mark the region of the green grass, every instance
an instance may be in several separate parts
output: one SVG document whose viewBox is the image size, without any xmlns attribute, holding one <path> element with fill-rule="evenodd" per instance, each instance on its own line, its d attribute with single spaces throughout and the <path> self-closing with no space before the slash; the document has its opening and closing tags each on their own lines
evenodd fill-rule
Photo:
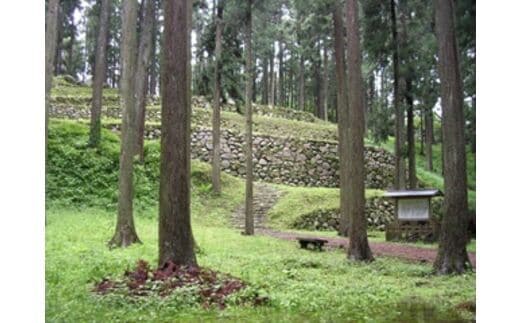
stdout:
<svg viewBox="0 0 520 323">
<path fill-rule="evenodd" d="M 295 243 L 263 236 L 245 237 L 229 227 L 232 211 L 244 201 L 244 181 L 222 173 L 222 194 L 216 197 L 211 193 L 210 166 L 200 162 L 192 161 L 192 187 L 191 212 L 195 238 L 200 250 L 197 255 L 200 265 L 231 274 L 247 281 L 251 288 L 269 296 L 271 302 L 266 306 L 257 308 L 232 306 L 223 311 L 203 309 L 182 295 L 164 299 L 133 300 L 116 296 L 100 297 L 91 292 L 94 283 L 105 277 L 118 278 L 139 259 L 144 259 L 155 265 L 157 261 L 157 196 L 159 168 L 159 142 L 146 142 L 144 165 L 138 165 L 135 172 L 135 219 L 137 232 L 143 244 L 124 249 L 108 250 L 106 244 L 113 234 L 116 212 L 115 208 L 119 149 L 119 137 L 105 130 L 100 149 L 87 148 L 88 128 L 83 124 L 67 121 L 51 121 L 49 136 L 49 169 L 47 190 L 46 245 L 46 321 L 55 322 L 215 321 L 219 320 L 238 321 L 305 322 L 324 321 L 420 321 L 424 315 L 431 321 L 452 319 L 460 315 L 468 320 L 474 318 L 473 314 L 454 309 L 458 303 L 475 301 L 475 274 L 442 277 L 432 275 L 432 265 L 407 263 L 396 259 L 380 257 L 371 265 L 348 262 L 344 253 L 339 250 L 321 253 L 316 253 L 299 249 Z M 286 193 L 277 206 L 281 223 L 297 215 L 297 212 L 317 206 L 337 206 L 339 190 L 335 189 L 300 188 L 277 186 Z M 367 195 L 376 195 L 378 191 L 369 191 Z"/>
<path fill-rule="evenodd" d="M 340 191 L 336 188 L 308 187 L 297 187 L 282 185 L 275 185 L 282 193 L 281 197 L 273 208 L 268 213 L 270 225 L 276 228 L 289 228 L 294 221 L 304 214 L 310 213 L 317 210 L 321 210 L 338 209 L 340 205 L 339 198 Z M 384 193 L 379 190 L 371 189 L 367 189 L 365 194 L 366 198 L 371 198 L 380 196 Z"/>
<path fill-rule="evenodd" d="M 429 315 L 432 322 L 455 317 L 454 309 L 457 304 L 475 300 L 475 274 L 442 277 L 431 275 L 431 265 L 405 263 L 395 259 L 379 257 L 371 264 L 359 264 L 347 261 L 344 253 L 340 251 L 317 253 L 299 249 L 295 243 L 262 236 L 246 237 L 233 230 L 205 222 L 205 209 L 194 208 L 194 236 L 202 251 L 197 256 L 200 265 L 240 277 L 270 297 L 270 305 L 258 308 L 243 308 L 231 307 L 223 311 L 205 310 L 177 299 L 153 299 L 133 301 L 125 298 L 96 296 L 91 293 L 93 283 L 105 277 L 116 277 L 134 266 L 136 259 L 145 259 L 153 264 L 157 263 L 157 209 L 149 209 L 149 216 L 137 215 L 136 220 L 137 231 L 143 243 L 126 249 L 107 250 L 106 243 L 112 235 L 115 224 L 115 213 L 96 209 L 75 210 L 71 209 L 52 209 L 48 211 L 46 231 L 46 322 L 62 322 L 165 321 L 182 320 L 192 321 L 224 319 L 234 321 L 339 321 L 401 321 L 410 314 L 410 322 L 421 322 L 420 315 Z M 400 305 L 401 302 L 435 307 L 435 312 L 422 313 L 413 305 Z M 469 320 L 473 317 L 469 312 L 459 313 Z M 223 218 L 230 216 L 223 210 L 217 214 Z M 215 198 L 215 202 L 222 202 L 222 198 Z M 409 306 L 415 310 L 407 312 Z"/>
</svg>

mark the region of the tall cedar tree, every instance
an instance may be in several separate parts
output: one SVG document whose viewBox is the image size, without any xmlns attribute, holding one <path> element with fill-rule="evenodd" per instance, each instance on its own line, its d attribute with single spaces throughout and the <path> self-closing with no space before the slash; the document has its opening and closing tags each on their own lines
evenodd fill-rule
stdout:
<svg viewBox="0 0 520 323">
<path fill-rule="evenodd" d="M 347 98 L 345 76 L 345 48 L 343 14 L 343 7 L 340 0 L 336 0 L 333 16 L 334 32 L 334 42 L 336 66 L 337 102 L 338 123 L 339 145 L 340 182 L 340 206 L 341 212 L 339 230 L 339 234 L 343 236 L 348 236 L 348 220 L 347 216 L 348 212 L 347 182 L 348 176 L 347 169 L 348 167 L 346 158 L 348 150 L 347 141 L 348 137 L 347 132 Z"/>
<path fill-rule="evenodd" d="M 46 48 L 45 59 L 45 137 L 46 143 L 45 158 L 47 162 L 47 148 L 48 128 L 48 124 L 50 108 L 50 95 L 52 84 L 52 80 L 57 39 L 57 28 L 59 0 L 49 0 L 48 5 L 46 21 L 46 27 L 45 44 Z"/>
<path fill-rule="evenodd" d="M 394 48 L 393 53 L 394 85 L 394 96 L 395 120 L 395 149 L 396 159 L 394 181 L 395 179 L 394 187 L 397 189 L 405 189 L 405 165 L 404 156 L 405 152 L 404 147 L 404 134 L 403 136 L 404 128 L 404 113 L 402 103 L 402 95 L 404 79 L 400 73 L 400 38 L 397 29 L 396 12 L 397 10 L 395 0 L 390 0 L 391 8 L 392 34 L 393 44 Z"/>
<path fill-rule="evenodd" d="M 136 130 L 136 149 L 135 154 L 140 156 L 142 162 L 144 158 L 144 139 L 145 117 L 146 102 L 148 85 L 148 80 L 150 65 L 152 45 L 152 36 L 155 17 L 155 0 L 144 0 L 142 7 L 144 9 L 143 18 L 141 26 L 140 40 L 139 45 L 136 72 L 135 76 L 136 82 L 136 87 L 135 91 L 136 99 L 136 123 L 137 121 Z"/>
<path fill-rule="evenodd" d="M 109 244 L 112 247 L 125 247 L 135 243 L 140 243 L 135 228 L 133 217 L 133 159 L 135 148 L 135 122 L 136 118 L 135 97 L 135 81 L 137 29 L 137 12 L 138 4 L 136 0 L 124 0 L 122 4 L 122 24 L 121 47 L 121 70 L 122 74 L 120 87 L 122 118 L 122 124 L 119 183 L 118 213 L 115 233 Z"/>
<path fill-rule="evenodd" d="M 412 82 L 410 78 L 406 79 L 406 91 L 407 115 L 407 138 L 408 168 L 408 185 L 411 190 L 417 188 L 416 164 L 415 157 L 415 140 L 414 117 L 414 106 L 412 92 Z"/>
<path fill-rule="evenodd" d="M 90 128 L 89 146 L 96 147 L 99 145 L 101 134 L 101 122 L 102 100 L 102 94 L 106 73 L 106 52 L 108 36 L 108 27 L 111 4 L 111 0 L 101 0 L 101 7 L 99 21 L 99 27 L 96 48 L 96 52 L 94 70 L 92 92 L 91 119 Z"/>
<path fill-rule="evenodd" d="M 254 235 L 253 199 L 253 165 L 252 156 L 253 152 L 252 137 L 252 108 L 251 104 L 252 98 L 252 71 L 253 67 L 252 56 L 252 47 L 251 43 L 252 33 L 252 0 L 247 0 L 246 17 L 245 45 L 246 57 L 246 66 L 245 70 L 246 74 L 246 202 L 245 225 L 245 235 Z"/>
<path fill-rule="evenodd" d="M 215 65 L 214 90 L 213 103 L 212 129 L 213 139 L 212 179 L 213 192 L 216 194 L 221 194 L 220 167 L 220 100 L 221 95 L 220 91 L 221 87 L 221 74 L 222 60 L 221 56 L 222 52 L 222 38 L 223 20 L 224 0 L 219 0 L 217 5 L 216 26 Z"/>
<path fill-rule="evenodd" d="M 324 45 L 323 56 L 323 73 L 322 78 L 323 100 L 323 116 L 325 121 L 328 121 L 328 67 L 328 45 L 326 44 Z"/>
<path fill-rule="evenodd" d="M 454 0 L 435 0 L 435 24 L 438 41 L 439 65 L 439 70 L 441 85 L 443 148 L 443 160 L 445 191 L 444 204 L 444 215 L 442 220 L 438 254 L 434 264 L 435 271 L 439 274 L 461 273 L 471 267 L 466 249 L 468 234 L 467 229 L 469 221 L 467 198 L 466 156 L 464 134 L 463 94 L 459 63 L 459 55 L 455 33 Z"/>
<path fill-rule="evenodd" d="M 340 123 L 339 127 L 347 127 L 346 145 L 348 154 L 339 156 L 346 159 L 347 173 L 348 179 L 346 189 L 342 187 L 340 194 L 345 194 L 347 202 L 347 217 L 349 221 L 349 238 L 348 257 L 353 260 L 362 261 L 369 261 L 373 260 L 367 237 L 367 221 L 365 216 L 364 153 L 364 109 L 363 100 L 364 94 L 361 67 L 362 63 L 360 43 L 358 13 L 358 0 L 346 0 L 347 11 L 346 24 L 347 30 L 347 84 L 349 91 L 347 99 L 347 118 L 346 123 Z"/>
<path fill-rule="evenodd" d="M 190 41 L 188 33 L 189 17 L 191 1 L 187 0 L 164 0 L 164 15 L 163 56 L 161 74 L 162 116 L 161 125 L 161 153 L 159 207 L 159 266 L 169 261 L 182 265 L 197 265 L 192 232 L 190 214 L 190 125 L 191 105 L 189 99 L 190 93 L 189 78 L 190 60 L 188 54 L 190 46 Z"/>
</svg>

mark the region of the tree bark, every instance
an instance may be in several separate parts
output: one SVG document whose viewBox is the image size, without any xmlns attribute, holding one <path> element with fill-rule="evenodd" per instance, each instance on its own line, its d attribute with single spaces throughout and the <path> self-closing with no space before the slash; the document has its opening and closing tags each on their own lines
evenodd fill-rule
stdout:
<svg viewBox="0 0 520 323">
<path fill-rule="evenodd" d="M 220 99 L 221 77 L 221 65 L 222 43 L 222 33 L 224 0 L 219 0 L 217 9 L 216 26 L 216 38 L 215 61 L 214 93 L 213 102 L 212 129 L 213 141 L 212 176 L 212 183 L 213 193 L 217 194 L 217 195 L 221 193 L 220 173 Z"/>
<path fill-rule="evenodd" d="M 262 104 L 267 106 L 268 102 L 269 84 L 268 79 L 269 67 L 268 63 L 268 59 L 264 56 L 262 67 L 263 71 L 262 80 Z"/>
<path fill-rule="evenodd" d="M 47 165 L 47 150 L 48 128 L 50 108 L 50 94 L 52 86 L 52 81 L 57 38 L 57 28 L 59 0 L 49 0 L 46 19 L 45 48 L 46 48 L 45 55 L 45 148 L 45 159 Z"/>
<path fill-rule="evenodd" d="M 150 75 L 149 86 L 149 95 L 153 97 L 156 95 L 157 81 L 157 74 L 156 70 L 157 60 L 157 36 L 159 32 L 158 29 L 158 25 L 157 21 L 158 17 L 158 9 L 157 0 L 153 0 L 154 4 L 154 13 L 155 13 L 152 26 L 152 39 L 151 44 L 152 42 L 151 57 Z"/>
<path fill-rule="evenodd" d="M 433 141 L 433 112 L 431 106 L 427 105 L 425 108 L 425 149 L 426 167 L 428 171 L 433 171 L 432 149 Z"/>
<path fill-rule="evenodd" d="M 134 97 L 135 83 L 137 13 L 138 4 L 136 0 L 125 0 L 122 4 L 121 64 L 121 70 L 122 74 L 120 88 L 122 117 L 122 124 L 119 184 L 118 213 L 115 233 L 109 244 L 110 247 L 126 247 L 134 243 L 140 243 L 135 229 L 133 217 L 133 157 L 135 149 L 135 122 L 136 118 L 135 111 L 135 95 Z"/>
<path fill-rule="evenodd" d="M 56 38 L 54 47 L 55 57 L 53 61 L 54 65 L 53 72 L 55 76 L 61 75 L 61 57 L 63 33 L 63 22 L 64 16 L 63 11 L 60 5 L 61 1 L 58 0 L 58 6 L 56 10 L 57 12 L 56 32 L 55 36 Z"/>
<path fill-rule="evenodd" d="M 305 88 L 305 77 L 304 72 L 305 74 L 304 60 L 303 53 L 301 53 L 300 56 L 299 72 L 298 89 L 298 110 L 303 111 L 305 107 L 305 92 L 304 94 Z"/>
<path fill-rule="evenodd" d="M 323 119 L 328 122 L 328 53 L 327 46 L 328 45 L 324 44 L 323 63 L 322 85 L 323 93 L 323 98 L 322 102 L 323 106 Z"/>
<path fill-rule="evenodd" d="M 347 203 L 346 216 L 349 220 L 349 237 L 348 258 L 358 261 L 373 261 L 373 256 L 368 244 L 367 231 L 367 221 L 365 215 L 364 154 L 364 107 L 363 100 L 364 94 L 361 68 L 362 62 L 360 43 L 358 13 L 358 0 L 346 0 L 347 9 L 347 85 L 349 92 L 347 99 L 347 118 L 346 123 L 341 123 L 340 127 L 347 127 L 346 145 L 348 154 L 339 156 L 346 159 L 347 173 L 346 189 L 341 189 L 340 194 L 345 194 Z"/>
<path fill-rule="evenodd" d="M 108 36 L 108 26 L 111 7 L 111 0 L 102 0 L 101 4 L 96 52 L 93 80 L 91 113 L 90 132 L 89 145 L 92 147 L 98 147 L 101 137 L 101 124 L 102 102 L 102 94 L 106 73 L 106 52 Z"/>
<path fill-rule="evenodd" d="M 276 78 L 274 70 L 274 47 L 271 53 L 269 58 L 270 72 L 270 78 L 269 87 L 270 85 L 269 92 L 269 101 L 268 103 L 271 107 L 275 105 L 275 88 L 276 90 L 275 83 L 275 78 Z"/>
<path fill-rule="evenodd" d="M 394 85 L 394 96 L 395 122 L 395 162 L 394 189 L 405 189 L 405 164 L 404 157 L 406 153 L 403 142 L 404 136 L 404 113 L 402 103 L 402 91 L 404 80 L 400 74 L 399 64 L 400 39 L 397 30 L 396 13 L 395 0 L 390 0 L 391 4 L 391 9 L 392 31 L 394 48 L 393 55 Z"/>
<path fill-rule="evenodd" d="M 319 119 L 324 119 L 323 98 L 322 75 L 323 73 L 321 63 L 321 49 L 320 42 L 318 39 L 317 46 L 317 51 L 316 60 L 314 63 L 315 88 L 316 103 L 315 112 L 316 117 L 321 118 Z"/>
<path fill-rule="evenodd" d="M 346 126 L 348 121 L 347 102 L 346 84 L 345 79 L 345 47 L 343 15 L 343 9 L 341 4 L 341 0 L 336 0 L 335 7 L 333 14 L 334 34 L 334 40 L 336 67 L 337 105 L 339 145 L 338 144 L 340 171 L 340 205 L 341 213 L 339 227 L 339 234 L 342 236 L 348 236 L 348 200 L 347 191 L 348 167 L 346 157 L 348 151 L 347 140 L 348 136 Z"/>
<path fill-rule="evenodd" d="M 406 99 L 408 107 L 407 108 L 407 139 L 408 143 L 407 147 L 408 151 L 408 184 L 410 189 L 417 188 L 416 164 L 415 153 L 415 140 L 414 117 L 414 113 L 412 91 L 412 81 L 409 79 L 407 79 L 406 84 Z"/>
<path fill-rule="evenodd" d="M 284 66 L 283 57 L 283 53 L 284 49 L 283 46 L 282 35 L 280 35 L 279 46 L 278 61 L 279 59 L 279 75 L 278 79 L 279 79 L 278 85 L 279 91 L 279 98 L 278 103 L 279 101 L 279 106 L 285 106 L 285 98 L 284 87 L 283 70 Z"/>
<path fill-rule="evenodd" d="M 190 90 L 189 79 L 190 60 L 188 54 L 190 46 L 189 35 L 189 17 L 191 1 L 187 0 L 164 0 L 164 30 L 163 53 L 161 76 L 162 113 L 161 126 L 161 158 L 159 204 L 159 267 L 170 260 L 179 265 L 197 265 L 191 225 L 190 211 L 190 109 L 189 94 Z"/>
<path fill-rule="evenodd" d="M 141 163 L 144 159 L 144 139 L 145 121 L 146 105 L 148 82 L 147 82 L 149 74 L 152 43 L 153 25 L 155 17 L 155 9 L 154 0 L 144 0 L 143 5 L 144 10 L 143 15 L 143 21 L 141 26 L 141 30 L 138 54 L 137 68 L 135 77 L 136 81 L 136 87 L 135 91 L 136 97 L 136 114 L 137 118 L 136 122 L 137 136 L 136 141 L 135 154 L 140 156 Z"/>
<path fill-rule="evenodd" d="M 252 33 L 252 0 L 247 0 L 245 43 L 246 59 L 246 141 L 246 203 L 245 226 L 245 235 L 254 235 L 253 195 L 253 165 L 252 156 L 253 152 L 252 137 L 252 109 L 251 105 L 252 83 L 252 47 L 251 43 Z M 272 74 L 274 77 L 274 72 Z"/>
<path fill-rule="evenodd" d="M 443 147 L 444 157 L 444 182 L 445 186 L 444 213 L 442 220 L 438 254 L 434 264 L 435 271 L 440 274 L 462 273 L 471 268 L 466 249 L 466 244 L 468 240 L 468 230 L 469 218 L 467 200 L 467 186 L 466 157 L 464 133 L 463 95 L 457 44 L 455 32 L 454 4 L 453 0 L 435 0 L 435 26 L 438 40 L 439 72 L 441 83 Z"/>
</svg>

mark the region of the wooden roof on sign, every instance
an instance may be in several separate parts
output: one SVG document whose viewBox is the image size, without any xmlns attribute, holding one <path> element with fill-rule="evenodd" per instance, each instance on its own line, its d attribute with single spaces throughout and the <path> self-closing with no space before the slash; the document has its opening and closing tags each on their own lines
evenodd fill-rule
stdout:
<svg viewBox="0 0 520 323">
<path fill-rule="evenodd" d="M 385 192 L 383 196 L 385 197 L 396 198 L 422 197 L 427 197 L 442 196 L 443 194 L 440 190 L 436 189 L 416 189 L 412 190 L 390 190 Z"/>
</svg>

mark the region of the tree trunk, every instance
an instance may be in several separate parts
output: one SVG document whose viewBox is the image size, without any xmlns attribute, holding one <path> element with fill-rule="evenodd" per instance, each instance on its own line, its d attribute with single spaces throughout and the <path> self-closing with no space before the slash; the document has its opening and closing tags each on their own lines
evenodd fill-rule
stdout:
<svg viewBox="0 0 520 323">
<path fill-rule="evenodd" d="M 424 156 L 424 109 L 421 109 L 420 112 L 420 155 L 423 156 Z"/>
<path fill-rule="evenodd" d="M 400 40 L 398 35 L 397 28 L 396 15 L 395 0 L 390 0 L 391 4 L 391 9 L 392 31 L 394 47 L 393 56 L 394 84 L 394 95 L 395 123 L 396 124 L 395 131 L 395 178 L 394 189 L 405 189 L 405 164 L 404 157 L 406 153 L 403 142 L 404 136 L 404 113 L 402 103 L 402 91 L 404 80 L 400 74 L 399 63 Z"/>
<path fill-rule="evenodd" d="M 145 121 L 148 81 L 147 83 L 150 66 L 150 60 L 152 45 L 153 23 L 155 16 L 155 11 L 154 0 L 144 0 L 143 5 L 144 10 L 140 38 L 138 54 L 138 60 L 135 80 L 136 78 L 136 87 L 135 91 L 136 97 L 136 114 L 137 118 L 136 122 L 137 136 L 136 141 L 135 154 L 140 156 L 141 163 L 144 159 L 144 141 Z"/>
<path fill-rule="evenodd" d="M 45 159 L 47 164 L 47 150 L 48 128 L 50 108 L 50 94 L 52 86 L 52 81 L 57 38 L 57 28 L 59 0 L 49 0 L 46 21 L 47 26 L 45 36 L 45 112 Z"/>
<path fill-rule="evenodd" d="M 269 92 L 268 105 L 272 107 L 275 103 L 275 83 L 274 62 L 274 48 L 271 54 L 270 53 L 269 62 L 270 71 L 269 84 Z"/>
<path fill-rule="evenodd" d="M 157 81 L 157 71 L 156 67 L 157 63 L 157 36 L 159 32 L 158 29 L 158 22 L 157 24 L 158 15 L 157 0 L 153 0 L 154 4 L 154 17 L 152 27 L 152 36 L 151 47 L 152 45 L 151 54 L 150 76 L 149 85 L 149 95 L 153 97 L 156 95 Z"/>
<path fill-rule="evenodd" d="M 102 94 L 106 71 L 106 53 L 108 34 L 108 25 L 111 7 L 111 0 L 102 0 L 99 22 L 98 35 L 96 47 L 95 68 L 93 78 L 91 115 L 90 132 L 89 145 L 92 147 L 98 147 L 101 137 L 101 124 L 102 102 Z"/>
<path fill-rule="evenodd" d="M 54 62 L 54 67 L 53 71 L 55 76 L 60 75 L 61 73 L 61 56 L 63 37 L 63 22 L 64 16 L 62 8 L 58 4 L 57 10 L 56 34 L 56 43 L 54 48 L 55 54 Z M 59 4 L 62 3 L 58 0 Z"/>
<path fill-rule="evenodd" d="M 348 167 L 346 157 L 348 151 L 347 140 L 348 136 L 346 126 L 348 121 L 347 102 L 345 75 L 345 60 L 344 55 L 345 51 L 345 47 L 343 15 L 343 9 L 341 4 L 341 0 L 336 0 L 333 16 L 334 30 L 334 40 L 336 67 L 337 103 L 338 125 L 339 143 L 338 147 L 339 153 L 340 175 L 340 205 L 341 213 L 339 227 L 339 234 L 342 236 L 348 236 L 348 200 L 347 191 Z"/>
<path fill-rule="evenodd" d="M 133 157 L 135 149 L 135 122 L 136 118 L 135 111 L 135 95 L 134 97 L 135 83 L 137 10 L 138 5 L 136 0 L 125 0 L 122 4 L 122 22 L 121 45 L 121 70 L 122 74 L 120 88 L 122 117 L 122 123 L 119 183 L 118 214 L 115 233 L 108 245 L 112 247 L 126 247 L 134 243 L 140 243 L 135 229 L 133 217 Z"/>
<path fill-rule="evenodd" d="M 323 74 L 321 63 L 321 49 L 320 42 L 318 39 L 317 48 L 317 60 L 314 64 L 315 72 L 315 82 L 316 108 L 315 113 L 318 118 L 324 119 L 323 96 L 322 76 Z"/>
<path fill-rule="evenodd" d="M 426 106 L 425 109 L 425 149 L 426 167 L 428 171 L 433 171 L 432 151 L 433 139 L 433 114 L 431 106 Z"/>
<path fill-rule="evenodd" d="M 300 56 L 299 79 L 298 84 L 298 109 L 302 111 L 304 110 L 305 98 L 305 77 L 304 72 L 305 74 L 304 67 L 304 58 L 302 53 Z"/>
<path fill-rule="evenodd" d="M 162 113 L 161 126 L 161 153 L 159 207 L 159 267 L 170 261 L 180 265 L 197 265 L 192 232 L 190 214 L 190 125 L 191 105 L 189 101 L 190 60 L 188 54 L 190 46 L 189 33 L 189 17 L 191 1 L 187 0 L 164 0 L 164 30 L 163 53 L 161 76 Z"/>
<path fill-rule="evenodd" d="M 408 107 L 407 108 L 407 139 L 408 143 L 407 147 L 408 151 L 408 184 L 410 189 L 417 188 L 416 164 L 415 157 L 415 140 L 414 117 L 414 113 L 412 91 L 412 81 L 409 79 L 407 79 L 406 84 L 406 99 Z"/>
<path fill-rule="evenodd" d="M 252 0 L 247 0 L 245 44 L 246 56 L 246 138 L 246 203 L 245 226 L 245 235 L 254 235 L 253 195 L 253 165 L 252 156 L 253 152 L 252 137 L 252 109 L 251 105 L 252 83 L 252 47 L 251 43 L 252 33 Z M 272 74 L 274 77 L 274 72 Z"/>
<path fill-rule="evenodd" d="M 346 187 L 342 187 L 339 194 L 346 195 L 346 216 L 349 220 L 349 237 L 348 258 L 358 261 L 372 261 L 373 257 L 368 243 L 367 232 L 367 221 L 365 215 L 364 154 L 364 109 L 363 100 L 364 94 L 361 68 L 362 62 L 360 43 L 358 15 L 358 0 L 347 0 L 347 85 L 349 92 L 347 99 L 347 118 L 346 123 L 339 123 L 340 127 L 347 127 L 346 146 L 346 156 L 341 154 L 339 158 L 346 158 L 347 176 Z"/>
<path fill-rule="evenodd" d="M 280 36 L 279 45 L 279 52 L 278 56 L 279 64 L 279 78 L 278 76 L 279 82 L 279 101 L 278 99 L 279 104 L 278 105 L 283 107 L 285 104 L 284 84 L 283 73 L 284 64 L 283 59 L 283 51 L 284 51 L 283 47 L 282 36 Z"/>
<path fill-rule="evenodd" d="M 74 72 L 74 55 L 73 57 L 74 51 L 75 35 L 75 31 L 71 32 L 71 38 L 68 47 L 68 52 L 67 59 L 68 57 L 67 64 L 67 74 L 76 77 L 76 76 Z"/>
<path fill-rule="evenodd" d="M 220 99 L 221 77 L 221 65 L 222 43 L 223 12 L 224 0 L 219 0 L 217 9 L 216 32 L 215 66 L 214 88 L 213 107 L 212 123 L 213 147 L 212 170 L 212 181 L 213 193 L 217 194 L 217 195 L 221 193 L 220 173 Z"/>
<path fill-rule="evenodd" d="M 268 59 L 264 56 L 263 63 L 263 67 L 262 86 L 262 104 L 267 106 L 268 102 L 268 96 L 269 90 L 268 85 L 269 87 L 268 76 L 268 68 L 269 70 Z"/>
<path fill-rule="evenodd" d="M 471 268 L 466 249 L 466 244 L 468 240 L 468 231 L 469 217 L 468 213 L 466 159 L 464 132 L 463 96 L 457 44 L 455 32 L 454 4 L 453 0 L 435 0 L 435 24 L 438 41 L 439 67 L 439 72 L 441 83 L 443 147 L 444 157 L 444 182 L 445 186 L 444 207 L 444 213 L 441 226 L 438 254 L 434 264 L 435 271 L 439 274 L 461 273 Z"/>
<path fill-rule="evenodd" d="M 365 122 L 365 128 L 367 131 L 368 127 L 368 118 L 371 112 L 371 108 L 373 107 L 375 100 L 375 71 L 372 71 L 368 79 L 368 91 L 367 95 L 368 97 L 365 108 L 366 109 Z"/>
<path fill-rule="evenodd" d="M 322 84 L 323 94 L 323 98 L 322 102 L 323 106 L 323 119 L 328 122 L 328 53 L 327 46 L 324 42 L 323 64 Z"/>
</svg>

